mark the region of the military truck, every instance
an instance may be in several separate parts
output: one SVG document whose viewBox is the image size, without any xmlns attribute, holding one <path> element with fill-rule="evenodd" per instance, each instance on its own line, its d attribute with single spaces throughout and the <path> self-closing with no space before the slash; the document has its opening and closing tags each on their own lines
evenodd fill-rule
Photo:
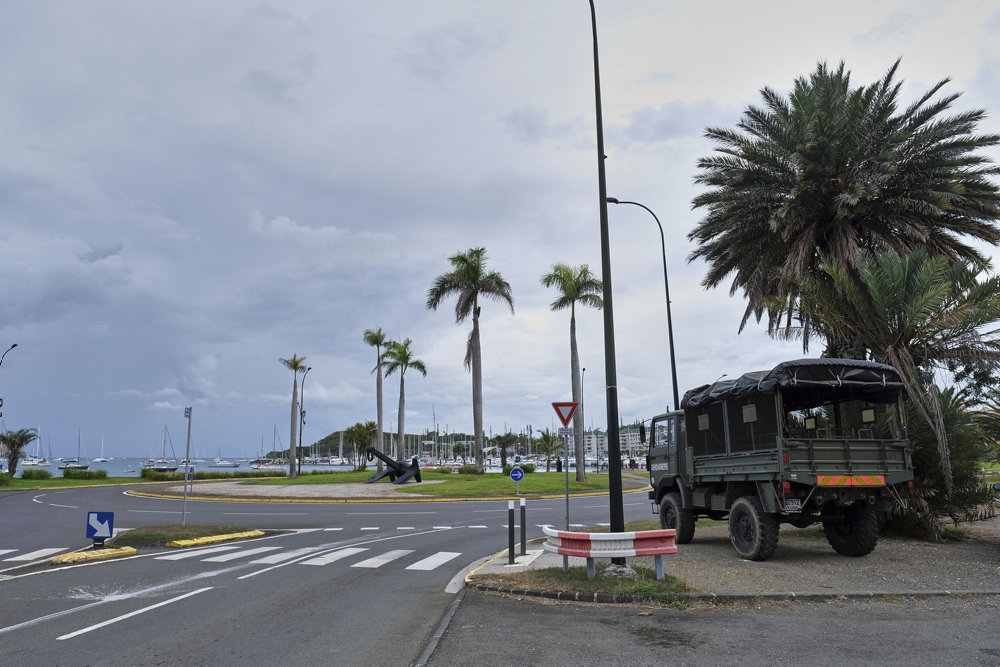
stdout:
<svg viewBox="0 0 1000 667">
<path fill-rule="evenodd" d="M 837 553 L 848 556 L 865 556 L 876 547 L 883 518 L 893 502 L 905 506 L 912 489 L 913 472 L 911 454 L 901 417 L 904 392 L 900 377 L 893 367 L 872 362 L 843 359 L 801 359 L 782 363 L 770 370 L 747 373 L 735 379 L 722 380 L 685 392 L 680 410 L 653 417 L 649 430 L 650 500 L 663 528 L 675 528 L 678 545 L 693 541 L 696 518 L 728 519 L 730 540 L 740 558 L 761 561 L 771 558 L 777 547 L 780 523 L 802 528 L 821 522 L 828 542 Z M 642 428 L 639 437 L 646 442 L 646 428 Z"/>
</svg>

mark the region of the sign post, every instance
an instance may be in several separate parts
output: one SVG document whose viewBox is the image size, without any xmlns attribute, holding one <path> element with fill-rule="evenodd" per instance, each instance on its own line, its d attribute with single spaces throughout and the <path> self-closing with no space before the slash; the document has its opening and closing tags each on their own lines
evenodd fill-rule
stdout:
<svg viewBox="0 0 1000 667">
<path fill-rule="evenodd" d="M 511 468 L 510 475 L 511 479 L 516 482 L 516 494 L 519 495 L 519 482 L 523 480 L 524 476 L 524 470 L 520 466 L 516 465 Z"/>
<path fill-rule="evenodd" d="M 569 424 L 578 406 L 577 402 L 553 402 L 552 405 L 564 427 L 557 430 L 558 434 L 563 438 L 565 463 L 564 467 L 565 475 L 565 497 L 566 505 L 565 528 L 568 532 L 570 527 L 569 492 L 569 463 L 568 436 L 573 434 L 573 429 L 569 428 Z"/>
</svg>

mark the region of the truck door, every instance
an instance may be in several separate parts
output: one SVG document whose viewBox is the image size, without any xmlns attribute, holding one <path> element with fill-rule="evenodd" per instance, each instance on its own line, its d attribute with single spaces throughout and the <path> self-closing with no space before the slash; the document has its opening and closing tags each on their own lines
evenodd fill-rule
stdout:
<svg viewBox="0 0 1000 667">
<path fill-rule="evenodd" d="M 683 432 L 683 412 L 677 412 L 659 416 L 652 421 L 650 432 L 650 472 L 655 482 L 664 477 L 672 478 L 684 472 L 680 466 L 679 453 L 683 452 L 684 444 L 681 439 Z M 674 486 L 671 479 L 669 485 Z"/>
</svg>

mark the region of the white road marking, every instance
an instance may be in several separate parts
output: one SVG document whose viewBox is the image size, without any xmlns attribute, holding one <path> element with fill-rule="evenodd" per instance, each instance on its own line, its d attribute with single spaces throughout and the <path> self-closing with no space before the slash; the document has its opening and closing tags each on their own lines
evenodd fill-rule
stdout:
<svg viewBox="0 0 1000 667">
<path fill-rule="evenodd" d="M 276 550 L 282 547 L 259 547 L 243 551 L 232 552 L 225 554 L 204 559 L 203 562 L 226 562 L 258 554 Z"/>
<path fill-rule="evenodd" d="M 256 564 L 275 564 L 317 551 L 316 547 L 306 547 L 276 554 L 251 561 Z"/>
<path fill-rule="evenodd" d="M 325 565 L 369 550 L 367 548 L 349 547 L 321 556 L 304 561 L 300 564 L 309 565 Z"/>
<path fill-rule="evenodd" d="M 206 587 L 185 594 L 144 608 L 139 609 L 124 615 L 110 619 L 105 621 L 82 629 L 75 632 L 57 637 L 57 640 L 63 640 L 72 638 L 86 633 L 118 622 L 146 612 L 184 599 L 212 589 L 214 587 Z"/>
<path fill-rule="evenodd" d="M 188 551 L 161 556 L 156 557 L 157 560 L 178 560 L 190 558 L 196 558 L 206 554 L 237 549 L 237 546 L 216 546 L 218 547 L 213 547 Z"/>
<path fill-rule="evenodd" d="M 4 559 L 4 561 L 28 561 L 45 558 L 46 556 L 62 552 L 66 550 L 65 548 L 45 548 L 17 556 Z M 8 550 L 4 550 L 5 553 Z"/>
<path fill-rule="evenodd" d="M 7 553 L 12 553 L 18 550 L 16 549 L 0 549 L 0 555 Z"/>
<path fill-rule="evenodd" d="M 377 531 L 381 528 L 377 527 L 361 527 L 360 530 L 363 531 Z"/>
<path fill-rule="evenodd" d="M 401 526 L 396 528 L 398 530 L 403 531 L 407 531 L 413 530 L 417 529 L 413 526 Z"/>
<path fill-rule="evenodd" d="M 357 563 L 351 566 L 357 568 L 370 568 L 372 569 L 380 567 L 392 561 L 412 553 L 412 550 L 392 550 L 382 554 Z"/>
<path fill-rule="evenodd" d="M 423 559 L 404 568 L 408 570 L 421 570 L 426 571 L 431 570 L 461 555 L 460 552 L 440 552 Z"/>
<path fill-rule="evenodd" d="M 485 525 L 469 525 L 468 528 L 471 528 L 484 529 L 488 527 Z"/>
<path fill-rule="evenodd" d="M 322 529 L 327 532 L 336 531 L 341 531 L 344 529 L 341 527 L 335 527 L 331 528 L 328 528 Z"/>
</svg>

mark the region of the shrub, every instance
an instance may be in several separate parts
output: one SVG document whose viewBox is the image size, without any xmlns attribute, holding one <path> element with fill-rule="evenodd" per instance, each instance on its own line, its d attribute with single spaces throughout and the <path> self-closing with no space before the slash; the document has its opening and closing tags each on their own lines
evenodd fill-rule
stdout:
<svg viewBox="0 0 1000 667">
<path fill-rule="evenodd" d="M 451 466 L 443 465 L 435 467 L 435 471 L 439 473 L 451 474 L 452 470 Z"/>
<path fill-rule="evenodd" d="M 52 478 L 52 472 L 46 469 L 27 469 L 21 471 L 21 478 L 28 480 L 43 480 Z"/>
<path fill-rule="evenodd" d="M 92 471 L 90 470 L 72 469 L 68 468 L 63 470 L 63 478 L 68 479 L 86 480 L 103 479 L 107 479 L 107 471 L 101 469 Z"/>
<path fill-rule="evenodd" d="M 0 486 L 6 486 L 11 484 L 12 477 L 6 473 L 0 473 Z"/>
<path fill-rule="evenodd" d="M 535 471 L 535 464 L 529 463 L 521 463 L 523 464 L 518 464 L 525 474 L 532 473 Z M 511 463 L 503 467 L 503 474 L 509 476 L 510 472 L 514 466 Z"/>
<path fill-rule="evenodd" d="M 477 474 L 476 465 L 463 465 L 458 470 L 459 474 L 466 474 L 468 475 L 473 474 Z"/>
</svg>

